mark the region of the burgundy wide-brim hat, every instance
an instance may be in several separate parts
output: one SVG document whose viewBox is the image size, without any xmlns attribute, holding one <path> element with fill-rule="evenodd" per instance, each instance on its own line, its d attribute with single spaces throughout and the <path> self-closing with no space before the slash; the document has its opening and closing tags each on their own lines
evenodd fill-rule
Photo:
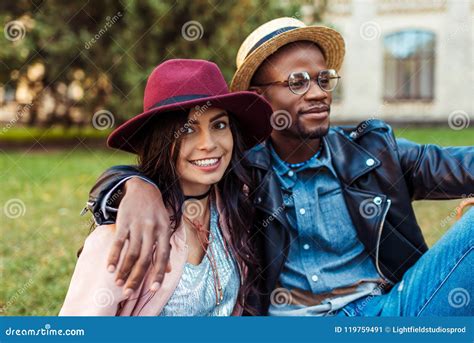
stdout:
<svg viewBox="0 0 474 343">
<path fill-rule="evenodd" d="M 224 78 L 218 66 L 210 61 L 185 59 L 171 59 L 157 66 L 150 75 L 146 85 L 144 97 L 144 111 L 124 123 L 113 131 L 109 136 L 107 142 L 108 146 L 114 148 L 137 154 L 137 148 L 144 139 L 145 128 L 162 113 L 181 110 L 188 111 L 193 107 L 204 110 L 215 107 L 224 109 L 239 122 L 242 128 L 241 132 L 247 149 L 263 141 L 269 137 L 272 129 L 270 121 L 272 109 L 269 103 L 256 93 L 245 91 L 230 93 Z"/>
</svg>

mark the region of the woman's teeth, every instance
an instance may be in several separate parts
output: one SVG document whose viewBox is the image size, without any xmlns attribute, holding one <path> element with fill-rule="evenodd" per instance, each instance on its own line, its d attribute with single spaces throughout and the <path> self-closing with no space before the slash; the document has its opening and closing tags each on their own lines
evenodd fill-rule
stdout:
<svg viewBox="0 0 474 343">
<path fill-rule="evenodd" d="M 217 164 L 219 160 L 218 158 L 213 158 L 211 159 L 205 159 L 190 161 L 192 164 L 203 167 L 212 166 Z"/>
</svg>

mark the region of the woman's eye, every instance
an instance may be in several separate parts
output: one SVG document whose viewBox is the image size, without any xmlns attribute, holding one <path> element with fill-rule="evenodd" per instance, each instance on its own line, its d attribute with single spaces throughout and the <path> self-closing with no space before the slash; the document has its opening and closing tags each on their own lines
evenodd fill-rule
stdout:
<svg viewBox="0 0 474 343">
<path fill-rule="evenodd" d="M 186 127 L 184 128 L 185 132 L 183 133 L 187 134 L 190 134 L 195 132 L 194 129 L 188 126 L 189 127 Z"/>
<path fill-rule="evenodd" d="M 227 128 L 227 123 L 223 122 L 219 122 L 215 124 L 215 128 L 221 130 Z"/>
</svg>

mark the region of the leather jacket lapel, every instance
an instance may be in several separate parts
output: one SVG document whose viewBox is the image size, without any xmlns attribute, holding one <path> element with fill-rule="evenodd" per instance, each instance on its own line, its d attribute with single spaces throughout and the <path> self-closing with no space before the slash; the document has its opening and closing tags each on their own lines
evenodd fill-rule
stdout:
<svg viewBox="0 0 474 343">
<path fill-rule="evenodd" d="M 373 155 L 360 146 L 356 144 L 342 133 L 332 128 L 328 135 L 324 139 L 331 153 L 332 162 L 335 170 L 343 184 L 350 185 L 358 178 L 363 175 L 380 166 L 381 162 Z"/>
</svg>

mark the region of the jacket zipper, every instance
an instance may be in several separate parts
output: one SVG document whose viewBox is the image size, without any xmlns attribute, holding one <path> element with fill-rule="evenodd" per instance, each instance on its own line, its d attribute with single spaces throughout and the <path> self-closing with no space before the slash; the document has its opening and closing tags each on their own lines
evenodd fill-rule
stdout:
<svg viewBox="0 0 474 343">
<path fill-rule="evenodd" d="M 95 205 L 95 201 L 88 201 L 85 206 L 80 213 L 80 216 L 82 216 L 88 211 Z"/>
<path fill-rule="evenodd" d="M 391 205 L 391 200 L 387 198 L 387 204 L 388 204 L 383 214 L 382 220 L 379 229 L 376 246 L 376 256 L 375 260 L 376 268 L 378 272 L 382 277 L 383 278 L 390 283 L 393 284 L 393 282 L 383 274 L 380 268 L 379 261 L 379 257 L 380 243 L 382 231 L 386 216 Z"/>
</svg>

